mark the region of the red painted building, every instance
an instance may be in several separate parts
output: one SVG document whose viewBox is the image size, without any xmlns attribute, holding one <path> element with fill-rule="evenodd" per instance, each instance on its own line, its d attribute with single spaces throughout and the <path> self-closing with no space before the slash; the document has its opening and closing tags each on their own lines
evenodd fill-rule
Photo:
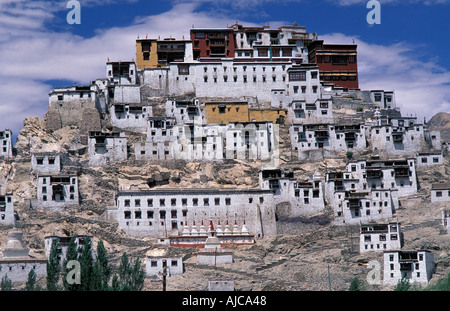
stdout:
<svg viewBox="0 0 450 311">
<path fill-rule="evenodd" d="M 322 82 L 349 89 L 359 89 L 357 59 L 357 45 L 333 44 L 324 44 L 322 39 L 311 42 L 308 46 L 308 57 L 309 63 L 316 63 L 319 68 L 320 81 Z"/>
<path fill-rule="evenodd" d="M 223 58 L 227 57 L 234 58 L 235 56 L 235 45 L 234 30 L 231 28 L 222 28 L 202 29 L 198 28 L 196 29 L 191 29 L 190 32 L 191 39 L 193 43 L 193 55 L 194 59 L 203 58 Z"/>
</svg>

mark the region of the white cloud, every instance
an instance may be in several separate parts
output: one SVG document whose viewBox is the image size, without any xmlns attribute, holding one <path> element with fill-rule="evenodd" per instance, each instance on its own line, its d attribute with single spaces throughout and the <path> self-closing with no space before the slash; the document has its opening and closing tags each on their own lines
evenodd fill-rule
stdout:
<svg viewBox="0 0 450 311">
<path fill-rule="evenodd" d="M 16 133 L 21 129 L 24 117 L 37 115 L 42 118 L 47 109 L 49 92 L 52 87 L 45 81 L 52 80 L 64 80 L 81 84 L 87 84 L 91 81 L 105 76 L 105 64 L 107 60 L 130 60 L 135 57 L 135 39 L 139 36 L 160 37 L 188 38 L 190 27 L 225 27 L 236 22 L 235 18 L 230 18 L 224 14 L 214 14 L 198 10 L 198 2 L 177 2 L 169 11 L 156 15 L 137 17 L 130 26 L 96 30 L 95 35 L 91 38 L 84 38 L 68 32 L 54 32 L 44 27 L 61 8 L 55 5 L 54 11 L 45 10 L 44 1 L 10 1 L 0 4 L 0 93 L 2 97 L 0 104 L 0 129 L 8 127 Z M 403 43 L 387 46 L 371 44 L 357 40 L 358 45 L 360 76 L 360 87 L 370 89 L 395 89 L 399 106 L 406 112 L 426 113 L 428 117 L 439 111 L 449 111 L 448 70 L 441 69 L 433 61 L 423 62 L 409 54 L 413 47 Z M 336 40 L 351 43 L 352 37 L 336 34 L 321 36 L 326 42 Z M 238 21 L 245 25 L 256 25 L 245 21 Z M 94 5 L 99 0 L 92 0 L 89 5 Z M 283 22 L 271 22 L 272 27 Z M 258 2 L 273 0 L 262 0 Z"/>
<path fill-rule="evenodd" d="M 444 111 L 450 111 L 450 70 L 441 67 L 432 60 L 424 61 L 417 56 L 418 47 L 403 42 L 386 46 L 364 42 L 355 37 L 348 36 L 341 34 L 327 34 L 319 37 L 328 43 L 352 43 L 354 39 L 358 47 L 358 57 L 359 85 L 361 89 L 382 89 L 395 91 L 397 105 L 405 115 L 416 115 L 421 122 L 425 116 L 428 121 L 436 113 Z"/>
</svg>

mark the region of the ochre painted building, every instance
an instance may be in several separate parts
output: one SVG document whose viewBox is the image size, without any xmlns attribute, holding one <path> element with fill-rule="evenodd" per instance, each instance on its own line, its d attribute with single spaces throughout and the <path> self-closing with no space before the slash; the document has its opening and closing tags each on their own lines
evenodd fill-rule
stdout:
<svg viewBox="0 0 450 311">
<path fill-rule="evenodd" d="M 254 122 L 270 121 L 274 123 L 283 122 L 287 117 L 287 109 L 267 108 L 249 108 L 247 102 L 230 102 L 226 103 L 220 102 L 210 102 L 205 104 L 205 115 L 207 124 L 226 124 L 230 122 L 249 122 L 256 121 Z"/>
</svg>

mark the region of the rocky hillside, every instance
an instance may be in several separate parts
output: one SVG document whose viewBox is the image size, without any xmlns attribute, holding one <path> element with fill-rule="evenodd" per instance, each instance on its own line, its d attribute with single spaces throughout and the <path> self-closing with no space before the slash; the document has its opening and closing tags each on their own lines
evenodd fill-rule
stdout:
<svg viewBox="0 0 450 311">
<path fill-rule="evenodd" d="M 440 131 L 441 133 L 441 139 L 445 141 L 448 145 L 450 142 L 450 113 L 444 112 L 440 112 L 435 115 L 427 122 L 427 126 L 429 130 L 436 131 Z"/>
<path fill-rule="evenodd" d="M 76 233 L 94 235 L 94 247 L 101 238 L 104 242 L 113 264 L 118 266 L 119 258 L 125 251 L 132 257 L 144 259 L 147 251 L 160 245 L 156 245 L 156 239 L 129 237 L 116 224 L 105 219 L 105 207 L 114 205 L 114 193 L 120 189 L 149 189 L 155 187 L 233 187 L 258 188 L 258 172 L 262 164 L 258 161 L 247 162 L 231 160 L 222 163 L 208 162 L 171 162 L 157 163 L 137 162 L 132 156 L 124 163 L 103 168 L 91 168 L 87 166 L 88 159 L 80 143 L 80 130 L 75 127 L 66 127 L 53 132 L 47 131 L 43 120 L 33 117 L 24 120 L 24 126 L 17 139 L 16 148 L 17 154 L 13 160 L 0 163 L 0 180 L 7 182 L 7 192 L 14 192 L 15 208 L 20 217 L 20 224 L 24 231 L 24 241 L 31 250 L 30 255 L 38 257 L 43 257 L 44 238 L 48 235 L 70 236 Z M 336 227 L 332 225 L 330 209 L 328 206 L 323 213 L 307 218 L 280 219 L 277 224 L 279 236 L 258 240 L 254 246 L 233 247 L 234 260 L 232 264 L 214 267 L 198 265 L 196 261 L 196 249 L 178 249 L 185 261 L 185 274 L 169 277 L 167 290 L 206 290 L 209 278 L 233 279 L 237 290 L 328 290 L 328 268 L 332 290 L 347 290 L 355 275 L 365 281 L 368 271 L 368 262 L 373 259 L 383 262 L 382 254 L 359 254 L 359 226 Z M 429 189 L 432 183 L 442 181 L 450 176 L 449 160 L 445 158 L 445 165 L 417 171 L 421 189 L 416 195 L 401 199 L 401 207 L 394 216 L 402 223 L 406 249 L 427 249 L 433 252 L 438 267 L 432 282 L 450 272 L 450 238 L 444 233 L 440 218 L 443 204 L 430 203 Z M 75 168 L 80 172 L 79 185 L 82 201 L 79 208 L 59 213 L 48 213 L 32 211 L 26 202 L 36 196 L 36 175 L 31 169 L 30 156 L 33 151 L 50 151 L 67 152 L 71 154 L 62 166 Z M 289 161 L 289 155 L 280 155 L 283 167 L 292 169 L 299 180 L 318 172 L 324 174 L 327 170 L 344 166 L 346 157 L 342 154 L 335 158 L 313 163 L 306 161 Z M 160 290 L 163 285 L 161 279 L 148 277 L 146 283 L 145 290 Z M 0 249 L 5 245 L 8 228 L 1 228 Z M 391 289 L 378 285 L 367 285 L 367 289 L 380 290 Z M 287 131 L 283 131 L 281 140 L 288 142 Z"/>
</svg>

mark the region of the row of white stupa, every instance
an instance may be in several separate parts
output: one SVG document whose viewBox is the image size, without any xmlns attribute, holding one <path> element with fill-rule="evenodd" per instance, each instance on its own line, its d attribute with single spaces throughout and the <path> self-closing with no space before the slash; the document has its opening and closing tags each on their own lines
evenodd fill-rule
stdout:
<svg viewBox="0 0 450 311">
<path fill-rule="evenodd" d="M 191 227 L 188 226 L 186 220 L 181 236 L 213 236 L 242 235 L 250 235 L 250 234 L 245 224 L 245 220 L 244 219 L 243 224 L 239 230 L 236 219 L 233 226 L 229 226 L 228 220 L 226 221 L 226 225 L 222 226 L 220 223 L 220 220 L 218 220 L 218 224 L 215 229 L 212 220 L 210 220 L 210 223 L 207 229 L 204 225 L 202 220 L 200 226 L 195 226 L 195 219 Z"/>
</svg>

